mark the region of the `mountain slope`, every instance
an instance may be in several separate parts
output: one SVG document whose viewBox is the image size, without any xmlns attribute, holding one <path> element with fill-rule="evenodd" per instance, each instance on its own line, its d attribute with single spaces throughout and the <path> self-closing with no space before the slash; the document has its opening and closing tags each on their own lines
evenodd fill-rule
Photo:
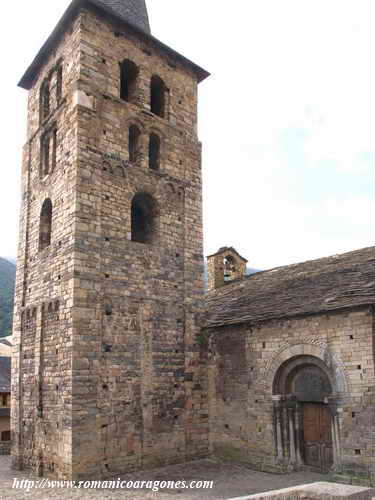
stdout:
<svg viewBox="0 0 375 500">
<path fill-rule="evenodd" d="M 14 295 L 16 266 L 11 262 L 0 257 L 0 337 L 9 336 L 12 332 L 13 305 Z"/>
</svg>

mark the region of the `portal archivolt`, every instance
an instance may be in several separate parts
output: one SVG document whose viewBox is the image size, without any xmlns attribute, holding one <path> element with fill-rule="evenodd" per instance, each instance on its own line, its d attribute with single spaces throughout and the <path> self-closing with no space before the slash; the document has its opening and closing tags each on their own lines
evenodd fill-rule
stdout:
<svg viewBox="0 0 375 500">
<path fill-rule="evenodd" d="M 337 411 L 333 391 L 334 383 L 329 369 L 321 359 L 310 355 L 300 355 L 284 361 L 276 372 L 273 382 L 273 401 L 275 442 L 277 461 L 290 468 L 306 465 L 326 472 L 339 465 L 340 459 L 340 450 Z"/>
</svg>

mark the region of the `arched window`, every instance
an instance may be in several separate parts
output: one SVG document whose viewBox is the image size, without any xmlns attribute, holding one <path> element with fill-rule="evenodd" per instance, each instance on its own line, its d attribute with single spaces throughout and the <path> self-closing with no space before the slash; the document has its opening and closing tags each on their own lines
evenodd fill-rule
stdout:
<svg viewBox="0 0 375 500">
<path fill-rule="evenodd" d="M 52 219 L 52 203 L 49 198 L 44 201 L 41 212 L 40 216 L 39 237 L 39 249 L 42 250 L 46 248 L 50 245 L 51 241 Z"/>
<path fill-rule="evenodd" d="M 132 200 L 131 213 L 131 239 L 136 242 L 143 243 L 151 243 L 155 241 L 156 233 L 156 204 L 153 198 L 148 193 L 137 193 Z"/>
<path fill-rule="evenodd" d="M 40 111 L 41 119 L 43 120 L 47 118 L 50 113 L 50 83 L 48 79 L 45 79 L 41 87 L 40 96 Z"/>
<path fill-rule="evenodd" d="M 149 168 L 155 170 L 159 170 L 160 166 L 160 140 L 159 136 L 155 134 L 151 134 L 150 136 L 149 143 Z"/>
<path fill-rule="evenodd" d="M 140 131 L 136 125 L 131 125 L 129 128 L 129 161 L 135 163 L 137 163 L 139 157 L 140 135 L 141 135 Z"/>
<path fill-rule="evenodd" d="M 164 118 L 166 114 L 165 110 L 166 90 L 165 85 L 162 79 L 158 76 L 154 75 L 151 80 L 151 112 L 163 118 Z"/>
<path fill-rule="evenodd" d="M 137 77 L 138 78 L 139 71 L 135 63 L 129 60 L 124 60 L 120 65 L 120 98 L 125 101 L 135 103 L 136 99 Z"/>
</svg>

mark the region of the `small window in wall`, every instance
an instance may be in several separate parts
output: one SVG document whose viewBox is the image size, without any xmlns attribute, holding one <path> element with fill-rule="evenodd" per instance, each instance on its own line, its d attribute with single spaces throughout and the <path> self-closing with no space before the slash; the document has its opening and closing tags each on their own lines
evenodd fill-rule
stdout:
<svg viewBox="0 0 375 500">
<path fill-rule="evenodd" d="M 131 239 L 136 242 L 143 243 L 151 243 L 155 241 L 156 231 L 156 204 L 153 198 L 148 193 L 139 193 L 132 199 L 131 214 Z"/>
<path fill-rule="evenodd" d="M 150 136 L 149 145 L 149 168 L 153 170 L 159 170 L 160 166 L 160 140 L 159 136 L 155 134 L 151 134 Z"/>
<path fill-rule="evenodd" d="M 45 119 L 49 116 L 50 112 L 50 83 L 48 79 L 46 79 L 43 83 L 41 87 L 40 96 L 40 110 L 41 120 Z"/>
<path fill-rule="evenodd" d="M 136 102 L 137 80 L 139 72 L 138 68 L 135 63 L 129 60 L 124 60 L 120 65 L 120 98 L 125 101 L 129 102 L 134 103 Z"/>
<path fill-rule="evenodd" d="M 134 163 L 138 163 L 137 162 L 139 158 L 140 138 L 141 134 L 140 131 L 137 126 L 133 125 L 132 124 L 129 128 L 129 161 Z"/>
<path fill-rule="evenodd" d="M 2 431 L 1 434 L 1 441 L 10 441 L 11 439 L 11 431 L 9 430 L 5 431 Z"/>
<path fill-rule="evenodd" d="M 50 246 L 51 242 L 52 218 L 52 203 L 49 198 L 44 201 L 41 211 L 40 217 L 39 236 L 39 250 L 43 250 L 49 246 Z"/>
<path fill-rule="evenodd" d="M 151 80 L 151 112 L 163 118 L 166 116 L 166 90 L 165 85 L 162 79 L 158 76 L 154 75 Z"/>
</svg>

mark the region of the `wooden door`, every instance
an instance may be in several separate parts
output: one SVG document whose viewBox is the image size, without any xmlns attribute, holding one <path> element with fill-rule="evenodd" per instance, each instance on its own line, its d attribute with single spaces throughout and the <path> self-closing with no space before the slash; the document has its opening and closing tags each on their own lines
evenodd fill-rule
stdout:
<svg viewBox="0 0 375 500">
<path fill-rule="evenodd" d="M 325 472 L 329 470 L 333 463 L 332 437 L 331 432 L 331 416 L 328 407 L 323 404 L 305 403 L 303 406 L 303 420 L 304 456 L 306 465 L 311 466 Z"/>
</svg>

